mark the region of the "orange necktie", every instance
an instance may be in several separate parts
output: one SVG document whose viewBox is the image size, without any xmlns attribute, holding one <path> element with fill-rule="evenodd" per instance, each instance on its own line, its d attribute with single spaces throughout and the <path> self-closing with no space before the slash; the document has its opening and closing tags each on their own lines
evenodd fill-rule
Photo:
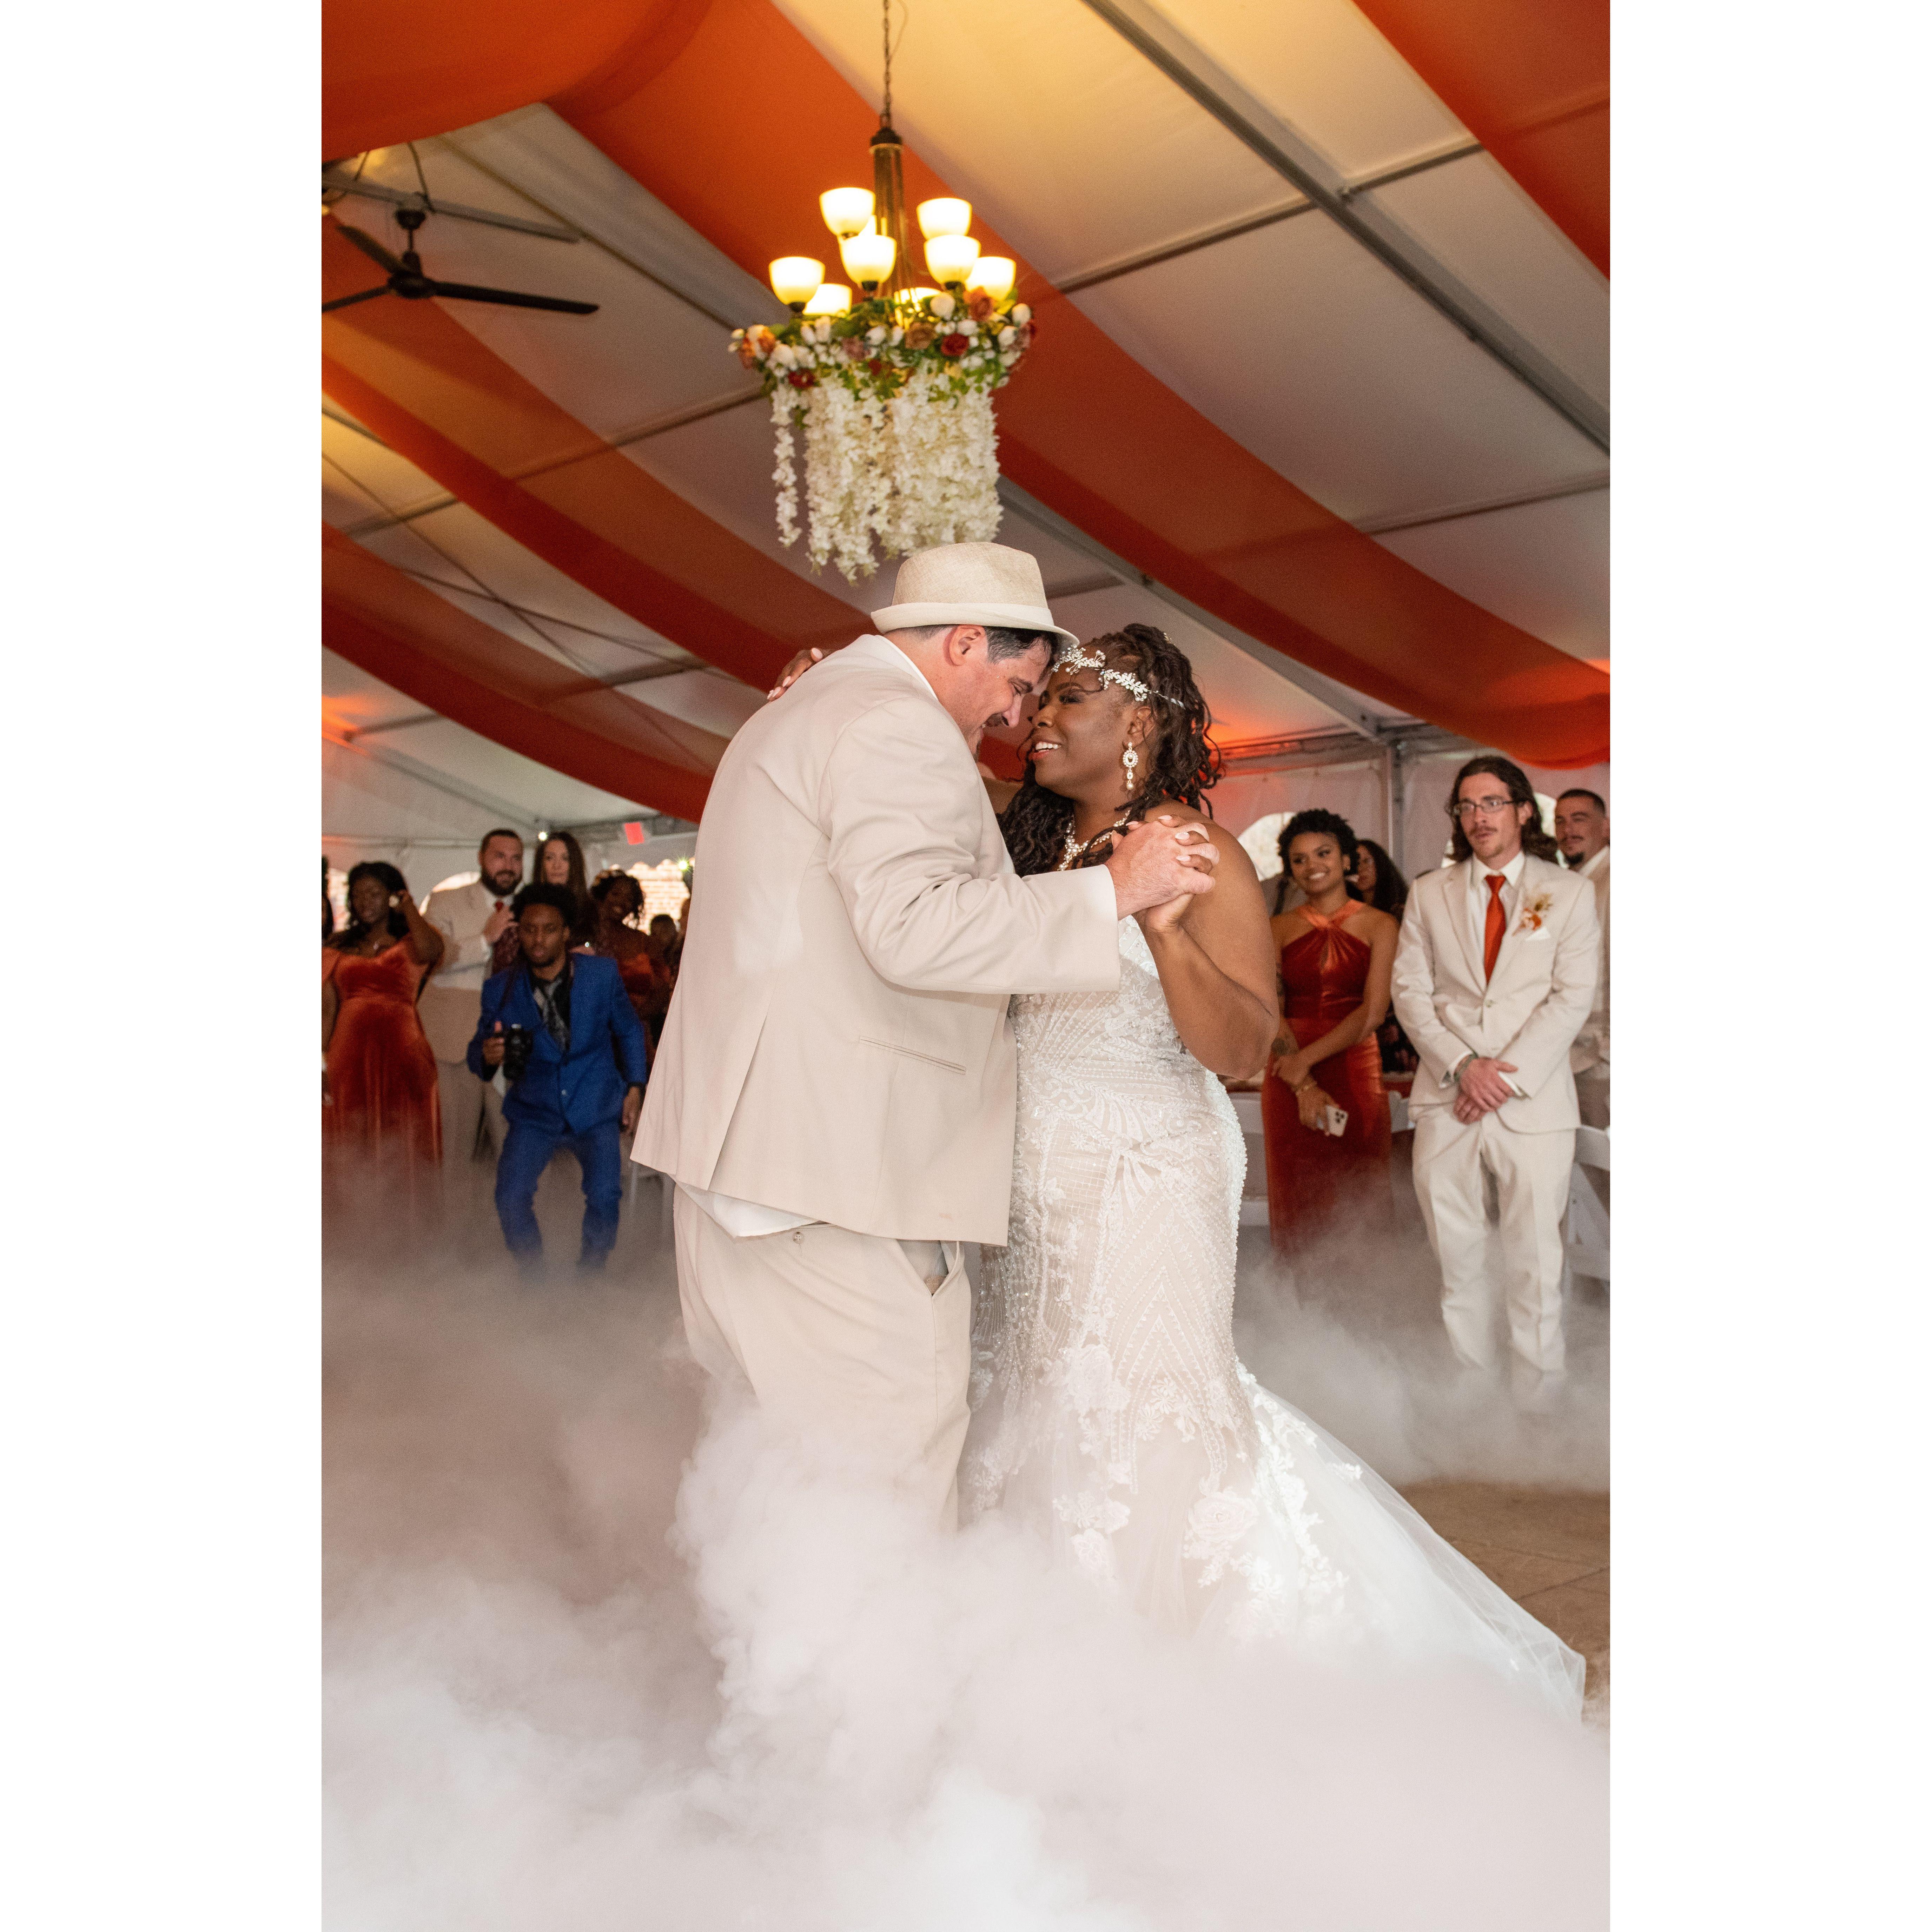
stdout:
<svg viewBox="0 0 1932 1932">
<path fill-rule="evenodd" d="M 1486 983 L 1492 976 L 1504 936 L 1506 919 L 1501 896 L 1506 881 L 1503 875 L 1491 874 L 1486 879 L 1491 896 L 1486 914 L 1484 938 L 1484 968 Z"/>
</svg>

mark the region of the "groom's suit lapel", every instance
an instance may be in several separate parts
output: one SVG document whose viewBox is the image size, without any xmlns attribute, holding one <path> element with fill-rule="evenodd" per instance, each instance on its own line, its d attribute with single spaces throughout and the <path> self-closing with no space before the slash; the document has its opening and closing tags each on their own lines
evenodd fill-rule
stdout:
<svg viewBox="0 0 1932 1932">
<path fill-rule="evenodd" d="M 1444 881 L 1444 898 L 1448 916 L 1467 968 L 1470 984 L 1480 992 L 1485 985 L 1481 953 L 1474 942 L 1468 912 L 1468 895 L 1472 860 L 1465 860 L 1442 874 Z"/>
</svg>

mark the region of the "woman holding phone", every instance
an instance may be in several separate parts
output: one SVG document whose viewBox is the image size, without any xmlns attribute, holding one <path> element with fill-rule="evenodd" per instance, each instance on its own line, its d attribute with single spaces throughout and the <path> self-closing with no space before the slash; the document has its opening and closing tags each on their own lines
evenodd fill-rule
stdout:
<svg viewBox="0 0 1932 1932">
<path fill-rule="evenodd" d="M 1306 898 L 1270 921 L 1282 992 L 1282 1018 L 1262 1089 L 1270 1232 L 1275 1248 L 1289 1255 L 1304 1250 L 1323 1232 L 1341 1205 L 1374 1214 L 1388 1204 L 1390 1127 L 1376 1031 L 1387 1012 L 1400 922 L 1348 892 L 1359 842 L 1346 821 L 1332 812 L 1313 809 L 1296 814 L 1280 835 L 1285 872 Z"/>
</svg>

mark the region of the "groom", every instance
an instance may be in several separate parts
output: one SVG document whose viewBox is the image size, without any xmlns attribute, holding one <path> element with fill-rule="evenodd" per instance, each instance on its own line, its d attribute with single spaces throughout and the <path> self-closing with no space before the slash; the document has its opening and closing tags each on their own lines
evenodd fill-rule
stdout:
<svg viewBox="0 0 1932 1932">
<path fill-rule="evenodd" d="M 926 1514 L 950 1526 L 956 1513 L 956 1472 L 968 1422 L 970 1302 L 961 1244 L 1005 1242 L 1015 1125 L 1015 1051 L 1006 1009 L 1013 992 L 1113 992 L 1118 981 L 1118 922 L 1182 894 L 1209 890 L 1214 850 L 1196 832 L 1156 821 L 1126 833 L 1106 867 L 1022 878 L 1015 875 L 973 754 L 982 728 L 1013 724 L 1044 684 L 1057 640 L 1037 564 L 1029 554 L 985 542 L 915 552 L 900 567 L 893 605 L 874 614 L 878 631 L 840 650 L 740 728 L 719 764 L 700 828 L 681 970 L 645 1100 L 633 1157 L 672 1177 L 680 1303 L 692 1352 L 720 1380 L 746 1385 L 772 1422 L 875 1458 Z"/>
</svg>

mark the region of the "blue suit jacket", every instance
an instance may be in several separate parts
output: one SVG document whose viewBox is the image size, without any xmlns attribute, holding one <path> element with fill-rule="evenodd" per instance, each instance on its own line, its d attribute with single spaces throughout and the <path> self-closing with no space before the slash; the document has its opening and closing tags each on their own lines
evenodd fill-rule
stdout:
<svg viewBox="0 0 1932 1932">
<path fill-rule="evenodd" d="M 648 1058 L 644 1032 L 626 995 L 616 962 L 601 956 L 572 952 L 569 1052 L 563 1056 L 544 1027 L 524 962 L 489 978 L 483 987 L 478 1027 L 467 1050 L 467 1064 L 479 1078 L 494 1077 L 482 1059 L 482 1046 L 498 1024 L 524 1026 L 533 1034 L 533 1049 L 524 1076 L 509 1088 L 503 1109 L 506 1118 L 560 1133 L 578 1134 L 619 1120 L 628 1087 L 645 1084 Z"/>
</svg>

